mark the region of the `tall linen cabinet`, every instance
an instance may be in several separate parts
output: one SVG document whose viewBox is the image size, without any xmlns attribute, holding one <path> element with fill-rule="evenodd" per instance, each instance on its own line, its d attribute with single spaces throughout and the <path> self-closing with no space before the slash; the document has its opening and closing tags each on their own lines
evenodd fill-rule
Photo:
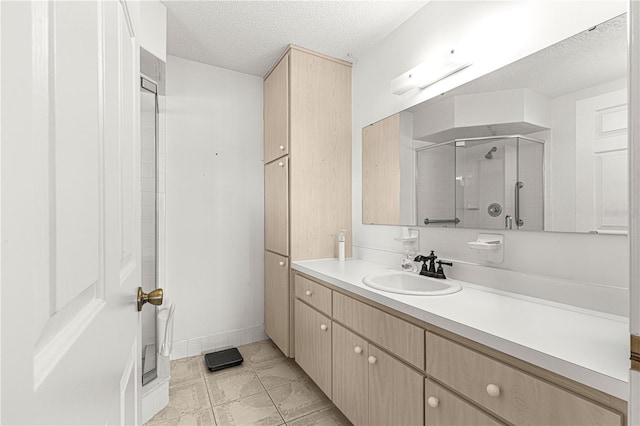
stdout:
<svg viewBox="0 0 640 426">
<path fill-rule="evenodd" d="M 282 58 L 265 78 L 264 83 L 265 260 L 265 332 L 285 354 L 293 358 L 294 302 L 290 261 L 337 257 L 337 236 L 340 229 L 347 230 L 346 256 L 351 257 L 351 64 L 294 46 L 289 46 Z"/>
</svg>

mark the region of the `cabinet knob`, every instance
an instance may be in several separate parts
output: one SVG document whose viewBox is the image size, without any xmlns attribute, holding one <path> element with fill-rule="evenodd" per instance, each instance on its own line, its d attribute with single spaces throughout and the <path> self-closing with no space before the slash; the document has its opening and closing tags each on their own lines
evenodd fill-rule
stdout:
<svg viewBox="0 0 640 426">
<path fill-rule="evenodd" d="M 487 393 L 492 397 L 499 397 L 501 393 L 501 389 L 498 385 L 492 384 L 488 384 L 486 388 Z"/>
<path fill-rule="evenodd" d="M 439 398 L 432 396 L 430 396 L 427 400 L 428 405 L 432 408 L 437 408 L 439 404 Z"/>
<path fill-rule="evenodd" d="M 279 148 L 280 150 L 284 150 L 286 148 L 282 145 L 280 145 Z"/>
<path fill-rule="evenodd" d="M 278 165 L 280 167 L 284 167 L 284 162 L 279 162 Z"/>
<path fill-rule="evenodd" d="M 308 290 L 305 292 L 306 296 L 310 296 L 312 295 L 312 291 L 310 290 Z"/>
<path fill-rule="evenodd" d="M 284 261 L 280 261 L 279 264 L 280 266 L 284 266 L 285 264 L 285 262 Z"/>
<path fill-rule="evenodd" d="M 368 360 L 369 364 L 373 365 L 374 364 L 377 362 L 377 358 L 374 356 L 372 355 L 368 357 Z"/>
<path fill-rule="evenodd" d="M 326 331 L 328 328 L 329 327 L 325 324 L 321 324 L 320 328 L 322 331 Z"/>
<path fill-rule="evenodd" d="M 355 346 L 354 351 L 357 354 L 361 354 L 363 350 L 362 349 L 360 346 Z"/>
</svg>

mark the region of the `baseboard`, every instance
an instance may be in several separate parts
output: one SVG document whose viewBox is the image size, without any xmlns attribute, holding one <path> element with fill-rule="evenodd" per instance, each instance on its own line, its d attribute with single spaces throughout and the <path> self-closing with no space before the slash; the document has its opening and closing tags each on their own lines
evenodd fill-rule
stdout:
<svg viewBox="0 0 640 426">
<path fill-rule="evenodd" d="M 264 325 L 260 325 L 251 327 L 223 332 L 213 335 L 187 339 L 177 340 L 173 342 L 171 360 L 173 360 L 195 356 L 235 346 L 239 346 L 266 339 L 268 338 L 265 332 Z"/>
</svg>

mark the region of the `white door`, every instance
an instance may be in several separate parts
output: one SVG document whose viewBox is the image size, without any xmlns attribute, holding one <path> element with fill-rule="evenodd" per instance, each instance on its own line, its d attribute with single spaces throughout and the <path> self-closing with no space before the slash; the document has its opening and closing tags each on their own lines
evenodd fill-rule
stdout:
<svg viewBox="0 0 640 426">
<path fill-rule="evenodd" d="M 576 232 L 626 233 L 628 228 L 628 196 L 627 107 L 627 89 L 622 89 L 576 102 Z"/>
<path fill-rule="evenodd" d="M 140 418 L 139 323 L 135 294 L 140 281 L 140 253 L 138 89 L 139 63 L 135 13 L 130 14 L 124 1 L 84 2 L 0 2 L 1 108 L 1 308 L 1 420 L 3 424 L 137 424 Z"/>
</svg>

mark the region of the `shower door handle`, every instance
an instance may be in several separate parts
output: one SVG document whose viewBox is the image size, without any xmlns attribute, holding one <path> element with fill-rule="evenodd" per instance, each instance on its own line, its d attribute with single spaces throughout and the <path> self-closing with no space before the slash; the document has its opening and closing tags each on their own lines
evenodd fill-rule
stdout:
<svg viewBox="0 0 640 426">
<path fill-rule="evenodd" d="M 157 306 L 162 304 L 163 300 L 163 289 L 156 289 L 147 294 L 143 292 L 142 287 L 139 287 L 137 293 L 137 309 L 139 313 L 142 309 L 143 305 L 148 302 L 149 303 Z"/>
<path fill-rule="evenodd" d="M 520 189 L 523 188 L 524 184 L 523 182 L 519 181 L 515 183 L 515 222 L 518 227 L 519 227 L 524 225 L 524 221 L 520 218 Z"/>
</svg>

